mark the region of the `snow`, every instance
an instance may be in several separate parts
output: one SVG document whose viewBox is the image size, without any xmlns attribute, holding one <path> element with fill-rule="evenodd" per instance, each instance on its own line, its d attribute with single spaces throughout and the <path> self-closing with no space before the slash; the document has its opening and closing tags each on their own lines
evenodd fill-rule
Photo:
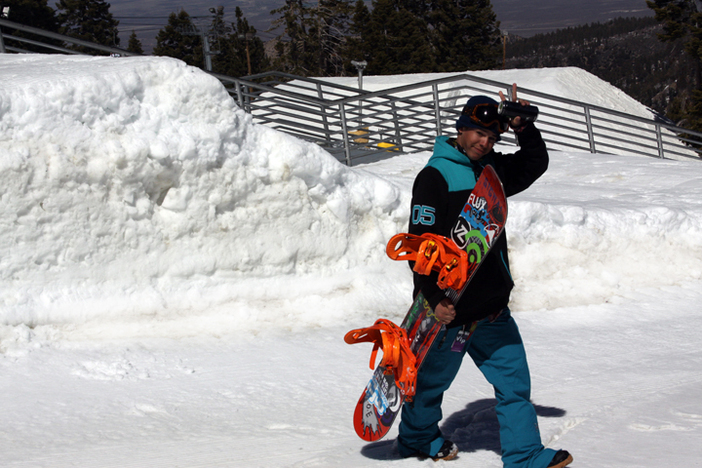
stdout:
<svg viewBox="0 0 702 468">
<path fill-rule="evenodd" d="M 3 187 L 0 222 L 0 450 L 6 467 L 188 467 L 439 466 L 430 461 L 396 460 L 392 446 L 397 428 L 382 442 L 368 445 L 356 437 L 351 424 L 352 409 L 371 373 L 367 366 L 371 346 L 343 344 L 343 333 L 385 316 L 399 322 L 410 302 L 411 276 L 407 266 L 386 259 L 383 246 L 389 237 L 406 229 L 412 180 L 430 154 L 405 155 L 349 169 L 316 146 L 252 123 L 214 78 L 173 59 L 0 55 L 0 183 Z M 673 161 L 634 156 L 552 152 L 550 170 L 529 190 L 511 199 L 507 230 L 516 282 L 512 305 L 529 353 L 533 388 L 544 444 L 573 452 L 576 466 L 631 467 L 698 466 L 702 431 L 700 304 L 702 300 L 702 165 L 697 161 Z M 492 389 L 468 362 L 445 397 L 443 429 L 463 450 L 452 466 L 501 467 Z M 489 78 L 547 91 L 642 116 L 646 108 L 577 68 L 479 72 Z M 375 82 L 398 83 L 397 78 L 364 77 L 364 84 Z"/>
</svg>

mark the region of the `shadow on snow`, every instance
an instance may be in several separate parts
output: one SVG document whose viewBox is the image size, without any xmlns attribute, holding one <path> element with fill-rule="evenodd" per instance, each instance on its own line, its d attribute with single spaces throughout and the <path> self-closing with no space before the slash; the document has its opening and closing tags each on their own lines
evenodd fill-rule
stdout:
<svg viewBox="0 0 702 468">
<path fill-rule="evenodd" d="M 495 411 L 496 399 L 483 399 L 469 403 L 466 408 L 453 414 L 444 420 L 441 426 L 443 436 L 457 444 L 461 452 L 475 452 L 481 450 L 488 450 L 500 455 L 501 451 L 499 436 L 499 425 Z M 395 439 L 375 442 L 365 445 L 361 450 L 361 454 L 369 459 L 380 460 L 395 460 L 401 458 L 397 448 L 397 443 Z M 538 405 L 534 405 L 538 416 L 543 417 L 563 417 L 567 413 L 563 409 Z"/>
</svg>

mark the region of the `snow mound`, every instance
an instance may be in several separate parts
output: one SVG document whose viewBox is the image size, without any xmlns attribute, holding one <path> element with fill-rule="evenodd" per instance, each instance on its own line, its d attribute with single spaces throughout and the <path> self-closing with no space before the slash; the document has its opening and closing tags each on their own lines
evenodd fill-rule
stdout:
<svg viewBox="0 0 702 468">
<path fill-rule="evenodd" d="M 311 273 L 322 275 L 357 266 L 382 255 L 383 239 L 395 232 L 398 220 L 405 220 L 406 203 L 399 189 L 373 175 L 358 176 L 316 146 L 257 125 L 237 106 L 217 79 L 169 58 L 104 58 L 8 55 L 0 57 L 4 85 L 0 91 L 0 182 L 4 187 L 0 220 L 0 323 L 25 323 L 80 322 L 102 313 L 161 309 L 170 302 L 169 296 L 200 278 L 235 277 L 246 278 Z M 117 304 L 105 305 L 100 296 L 115 297 Z M 127 297 L 138 290 L 136 303 Z"/>
<path fill-rule="evenodd" d="M 257 335 L 272 330 L 298 330 L 345 325 L 355 327 L 371 323 L 379 316 L 401 321 L 411 296 L 411 273 L 405 264 L 386 259 L 383 246 L 392 235 L 407 230 L 412 181 L 429 157 L 428 153 L 401 156 L 361 167 L 347 168 L 317 146 L 253 123 L 214 77 L 174 59 L 151 57 L 129 58 L 1 55 L 0 64 L 0 183 L 4 186 L 0 216 L 0 349 L 31 346 L 32 340 L 53 341 L 60 334 L 105 339 L 140 336 Z M 507 229 L 516 287 L 511 301 L 515 311 L 545 310 L 608 303 L 640 289 L 682 285 L 702 279 L 702 169 L 697 161 L 663 161 L 641 157 L 552 152 L 549 171 L 527 191 L 511 199 Z M 475 72 L 492 79 L 575 98 L 597 97 L 597 103 L 635 114 L 643 108 L 607 84 L 578 69 Z M 366 78 L 370 88 L 429 79 L 432 75 Z M 515 149 L 504 144 L 499 151 Z"/>
</svg>

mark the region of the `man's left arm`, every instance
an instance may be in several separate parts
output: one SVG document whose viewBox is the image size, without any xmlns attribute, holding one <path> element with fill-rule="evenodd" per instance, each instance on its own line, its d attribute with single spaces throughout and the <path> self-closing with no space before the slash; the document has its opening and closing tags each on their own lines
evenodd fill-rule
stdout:
<svg viewBox="0 0 702 468">
<path fill-rule="evenodd" d="M 495 153 L 495 164 L 496 170 L 504 186 L 505 192 L 508 197 L 521 192 L 529 187 L 547 170 L 549 161 L 548 151 L 539 131 L 532 122 L 515 131 L 520 149 L 512 154 Z"/>
</svg>

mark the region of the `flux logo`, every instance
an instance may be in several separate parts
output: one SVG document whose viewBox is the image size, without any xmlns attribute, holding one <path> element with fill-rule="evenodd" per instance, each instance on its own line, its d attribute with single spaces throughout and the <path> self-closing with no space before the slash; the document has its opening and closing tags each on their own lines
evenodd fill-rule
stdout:
<svg viewBox="0 0 702 468">
<path fill-rule="evenodd" d="M 487 209 L 487 201 L 485 198 L 477 196 L 473 193 L 471 193 L 468 200 L 466 207 L 471 206 L 475 209 L 481 211 Z"/>
<path fill-rule="evenodd" d="M 464 209 L 463 215 L 459 219 L 451 234 L 451 237 L 459 248 L 465 250 L 468 254 L 469 262 L 479 264 L 494 240 L 495 234 L 499 231 L 499 227 L 493 224 L 488 213 L 489 204 L 487 199 L 472 193 L 469 198 Z"/>
</svg>

